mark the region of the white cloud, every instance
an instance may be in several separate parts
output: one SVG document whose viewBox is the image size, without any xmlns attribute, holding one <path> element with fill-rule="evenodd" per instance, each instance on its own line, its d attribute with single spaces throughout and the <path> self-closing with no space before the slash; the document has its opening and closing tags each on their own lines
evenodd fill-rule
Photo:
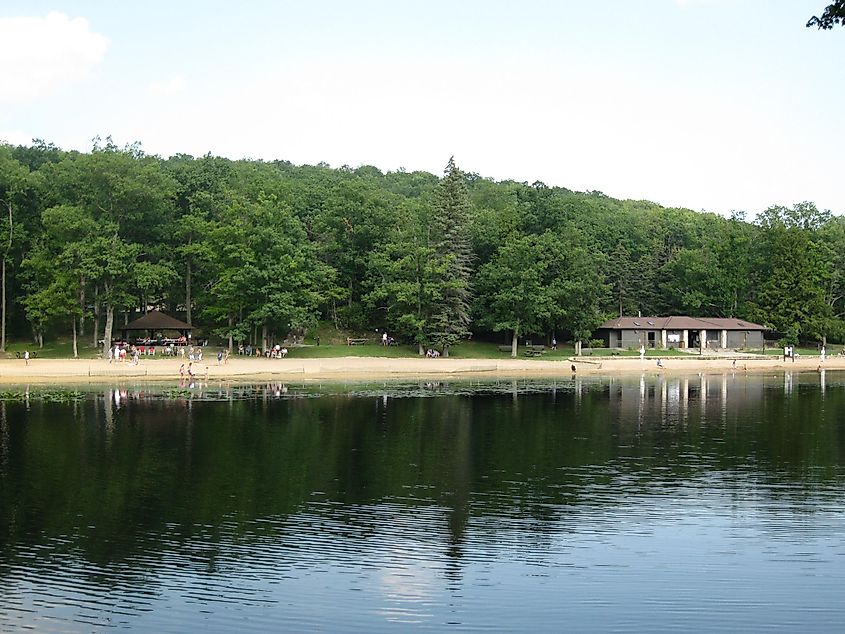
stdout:
<svg viewBox="0 0 845 634">
<path fill-rule="evenodd" d="M 109 44 L 108 39 L 100 34 L 90 31 L 88 21 L 83 18 L 71 18 L 60 12 L 51 12 L 45 17 L 20 17 L 0 18 L 0 88 L 0 103 L 25 103 L 56 92 L 66 85 L 84 79 L 103 59 Z"/>
<path fill-rule="evenodd" d="M 177 75 L 164 82 L 154 83 L 149 86 L 149 90 L 153 95 L 166 97 L 173 96 L 183 91 L 185 86 L 185 82 L 183 77 Z"/>
</svg>

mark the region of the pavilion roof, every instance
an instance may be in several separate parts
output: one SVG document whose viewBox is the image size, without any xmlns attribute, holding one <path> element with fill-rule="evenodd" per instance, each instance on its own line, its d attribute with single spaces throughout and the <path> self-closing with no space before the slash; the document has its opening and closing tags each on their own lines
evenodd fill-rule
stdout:
<svg viewBox="0 0 845 634">
<path fill-rule="evenodd" d="M 134 330 L 175 330 L 179 331 L 186 330 L 193 330 L 192 326 L 188 324 L 157 310 L 154 310 L 141 317 L 132 321 L 128 324 L 118 328 L 123 331 Z"/>
<path fill-rule="evenodd" d="M 769 330 L 764 326 L 740 319 L 732 318 L 703 318 L 684 316 L 652 317 L 646 317 L 618 317 L 607 321 L 598 328 L 603 329 L 619 329 L 630 330 L 634 329 L 651 330 L 681 330 L 685 329 L 694 330 L 722 329 L 727 330 L 742 330 L 746 331 L 755 330 Z"/>
</svg>

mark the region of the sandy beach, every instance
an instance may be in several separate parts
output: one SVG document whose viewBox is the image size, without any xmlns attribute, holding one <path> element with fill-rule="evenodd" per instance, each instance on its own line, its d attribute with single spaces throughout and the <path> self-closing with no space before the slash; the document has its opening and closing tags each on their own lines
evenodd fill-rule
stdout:
<svg viewBox="0 0 845 634">
<path fill-rule="evenodd" d="M 814 371 L 821 367 L 832 370 L 845 370 L 845 356 L 828 357 L 823 365 L 815 355 L 784 362 L 782 357 L 701 357 L 691 356 L 662 358 L 663 367 L 658 367 L 655 356 L 642 361 L 637 357 L 607 358 L 573 358 L 561 360 L 521 359 L 455 359 L 346 357 L 302 359 L 273 359 L 232 357 L 227 364 L 218 365 L 216 360 L 193 364 L 195 376 L 202 378 L 246 381 L 273 378 L 277 380 L 307 380 L 311 379 L 360 380 L 388 378 L 506 376 L 532 377 L 571 376 L 573 364 L 578 374 L 593 375 L 716 373 L 731 371 L 754 373 L 789 370 L 800 371 Z M 38 382 L 51 383 L 105 383 L 128 378 L 161 381 L 179 381 L 182 359 L 143 359 L 138 365 L 95 359 L 32 359 L 27 366 L 23 360 L 0 360 L 0 383 L 11 384 Z"/>
</svg>

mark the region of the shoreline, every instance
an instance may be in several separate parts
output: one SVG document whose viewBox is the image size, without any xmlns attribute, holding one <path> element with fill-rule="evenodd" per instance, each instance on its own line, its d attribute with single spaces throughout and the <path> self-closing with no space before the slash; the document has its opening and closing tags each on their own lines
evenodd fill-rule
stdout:
<svg viewBox="0 0 845 634">
<path fill-rule="evenodd" d="M 614 376 L 737 372 L 756 374 L 774 371 L 790 371 L 845 370 L 845 356 L 828 357 L 822 365 L 818 357 L 805 357 L 784 362 L 782 357 L 661 357 L 663 366 L 658 368 L 655 355 L 642 361 L 637 357 L 568 358 L 554 361 L 535 359 L 490 359 L 349 357 L 272 359 L 231 357 L 228 364 L 218 365 L 216 360 L 194 364 L 196 379 L 245 381 L 282 380 L 357 380 L 396 378 L 531 377 L 571 377 L 573 364 L 577 375 L 594 376 Z M 103 359 L 31 359 L 28 366 L 23 360 L 0 360 L 0 384 L 41 383 L 109 383 L 117 380 L 136 379 L 148 381 L 180 381 L 179 368 L 185 362 L 181 359 L 143 359 L 137 366 L 127 362 L 113 363 Z"/>
</svg>

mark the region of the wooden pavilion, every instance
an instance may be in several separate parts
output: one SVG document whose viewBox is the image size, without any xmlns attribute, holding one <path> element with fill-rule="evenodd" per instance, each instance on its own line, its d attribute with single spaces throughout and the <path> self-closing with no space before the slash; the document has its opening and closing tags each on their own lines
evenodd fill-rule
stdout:
<svg viewBox="0 0 845 634">
<path fill-rule="evenodd" d="M 123 340 L 128 341 L 128 333 L 147 332 L 146 342 L 156 342 L 160 345 L 173 343 L 178 345 L 187 343 L 193 327 L 188 324 L 157 310 L 154 310 L 120 328 Z M 165 337 L 165 333 L 175 333 L 179 333 L 179 337 Z"/>
</svg>

